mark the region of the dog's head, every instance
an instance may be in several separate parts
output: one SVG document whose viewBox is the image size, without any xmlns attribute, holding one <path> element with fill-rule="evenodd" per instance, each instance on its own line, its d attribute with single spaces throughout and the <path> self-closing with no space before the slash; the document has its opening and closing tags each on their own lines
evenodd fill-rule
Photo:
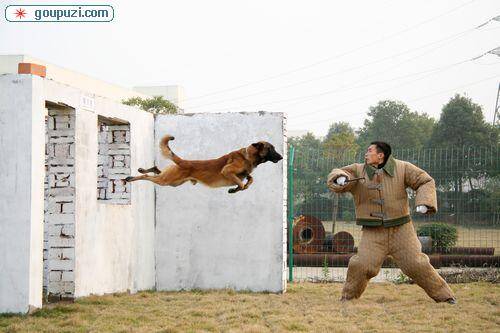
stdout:
<svg viewBox="0 0 500 333">
<path fill-rule="evenodd" d="M 251 144 L 252 149 L 257 160 L 257 164 L 263 163 L 269 161 L 276 163 L 284 158 L 280 154 L 276 152 L 275 147 L 271 144 L 265 141 L 259 141 Z"/>
</svg>

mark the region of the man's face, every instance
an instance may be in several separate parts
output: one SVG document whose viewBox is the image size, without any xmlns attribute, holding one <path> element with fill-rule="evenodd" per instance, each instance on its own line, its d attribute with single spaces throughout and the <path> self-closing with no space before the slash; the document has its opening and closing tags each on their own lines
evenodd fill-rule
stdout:
<svg viewBox="0 0 500 333">
<path fill-rule="evenodd" d="M 370 165 L 379 165 L 379 164 L 383 163 L 384 157 L 384 153 L 378 153 L 376 145 L 370 145 L 367 149 L 366 153 L 365 154 L 365 162 Z"/>
</svg>

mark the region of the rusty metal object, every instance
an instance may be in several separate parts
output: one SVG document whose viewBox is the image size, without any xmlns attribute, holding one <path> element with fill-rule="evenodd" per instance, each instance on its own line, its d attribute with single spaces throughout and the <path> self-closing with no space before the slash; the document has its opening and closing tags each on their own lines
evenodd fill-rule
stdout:
<svg viewBox="0 0 500 333">
<path fill-rule="evenodd" d="M 302 215 L 294 220 L 293 235 L 293 249 L 294 253 L 316 253 L 321 251 L 322 249 L 325 238 L 325 230 L 321 221 L 313 216 Z"/>
<path fill-rule="evenodd" d="M 429 256 L 431 265 L 436 268 L 445 267 L 450 267 L 460 265 L 470 267 L 500 267 L 500 256 L 476 255 L 447 255 L 433 254 Z M 299 267 L 323 267 L 326 258 L 327 263 L 329 267 L 347 267 L 349 260 L 355 253 L 344 254 L 328 253 L 303 253 L 301 254 L 294 254 L 294 266 Z M 394 261 L 388 256 L 381 267 L 397 267 Z"/>
<path fill-rule="evenodd" d="M 332 252 L 334 251 L 333 246 L 333 234 L 331 233 L 327 233 L 325 239 L 323 243 L 322 252 Z"/>
<path fill-rule="evenodd" d="M 491 247 L 452 247 L 448 249 L 435 248 L 429 247 L 422 247 L 422 252 L 429 254 L 436 254 L 459 255 L 494 255 L 495 248 Z"/>
<path fill-rule="evenodd" d="M 345 231 L 343 231 L 336 233 L 333 237 L 333 251 L 337 253 L 349 253 L 353 252 L 354 248 L 354 240 L 353 236 L 349 233 Z"/>
</svg>

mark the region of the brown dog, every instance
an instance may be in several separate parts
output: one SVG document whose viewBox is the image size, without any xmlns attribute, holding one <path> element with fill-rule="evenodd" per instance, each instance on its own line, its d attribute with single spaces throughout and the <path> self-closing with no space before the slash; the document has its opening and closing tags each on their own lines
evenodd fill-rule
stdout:
<svg viewBox="0 0 500 333">
<path fill-rule="evenodd" d="M 229 189 L 228 193 L 234 193 L 246 189 L 252 184 L 253 180 L 250 174 L 259 164 L 269 161 L 276 163 L 283 157 L 277 153 L 273 145 L 264 141 L 254 143 L 245 148 L 239 149 L 216 159 L 206 160 L 184 160 L 171 151 L 168 144 L 170 140 L 174 140 L 173 136 L 165 135 L 160 142 L 160 146 L 163 156 L 173 161 L 176 164 L 170 165 L 161 171 L 155 166 L 146 170 L 139 167 L 138 172 L 144 175 L 133 177 L 127 177 L 125 181 L 130 182 L 138 180 L 148 180 L 163 186 L 178 186 L 190 180 L 193 184 L 200 182 L 210 187 L 220 187 L 237 185 L 237 187 Z M 244 185 L 243 181 L 245 178 L 248 180 Z M 149 171 L 155 175 L 148 175 Z"/>
</svg>

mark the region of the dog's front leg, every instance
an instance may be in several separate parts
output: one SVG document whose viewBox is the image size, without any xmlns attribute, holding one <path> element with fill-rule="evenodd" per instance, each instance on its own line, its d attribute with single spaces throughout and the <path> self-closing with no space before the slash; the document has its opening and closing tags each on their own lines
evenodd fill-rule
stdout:
<svg viewBox="0 0 500 333">
<path fill-rule="evenodd" d="M 241 179 L 236 176 L 235 171 L 231 166 L 227 166 L 223 168 L 222 172 L 223 176 L 230 180 L 234 182 L 234 184 L 238 185 L 238 187 L 229 189 L 227 193 L 235 193 L 239 191 L 244 189 L 244 185 Z"/>
<path fill-rule="evenodd" d="M 253 177 L 249 175 L 246 177 L 247 181 L 243 188 L 243 190 L 246 190 L 253 182 Z"/>
</svg>

